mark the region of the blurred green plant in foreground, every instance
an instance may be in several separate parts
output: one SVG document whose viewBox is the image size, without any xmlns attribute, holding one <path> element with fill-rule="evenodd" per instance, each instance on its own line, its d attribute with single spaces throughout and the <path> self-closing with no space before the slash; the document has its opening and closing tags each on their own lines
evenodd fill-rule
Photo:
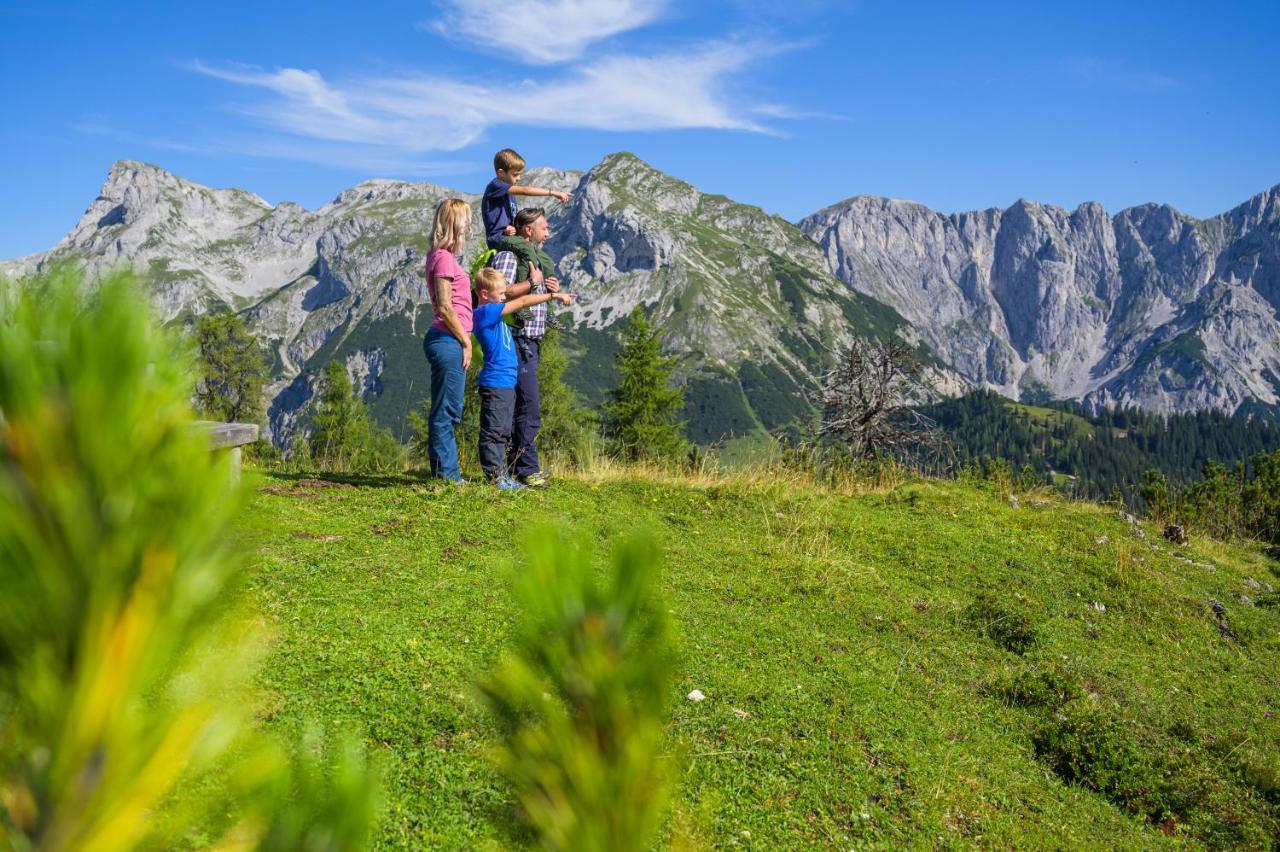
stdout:
<svg viewBox="0 0 1280 852">
<path fill-rule="evenodd" d="M 545 531 L 532 539 L 529 563 L 517 579 L 516 594 L 523 617 L 511 656 L 478 684 L 482 698 L 502 727 L 505 736 L 495 755 L 499 768 L 513 785 L 523 814 L 547 848 L 569 850 L 647 850 L 661 822 L 668 792 L 668 767 L 660 758 L 672 671 L 672 655 L 668 624 L 657 588 L 659 554 L 647 537 L 623 543 L 615 552 L 610 582 L 604 586 L 595 579 L 591 550 Z"/>
<path fill-rule="evenodd" d="M 162 848 L 211 836 L 225 848 L 338 850 L 364 846 L 374 819 L 377 799 L 362 747 L 349 743 L 330 759 L 314 741 L 301 744 L 292 755 L 251 727 L 252 706 L 246 691 L 263 644 L 235 603 L 239 563 L 227 529 L 243 503 L 224 466 L 208 450 L 206 436 L 192 426 L 189 348 L 155 323 L 128 275 L 111 275 L 90 292 L 70 269 L 19 284 L 0 281 L 0 586 L 0 847 L 25 850 Z"/>
</svg>

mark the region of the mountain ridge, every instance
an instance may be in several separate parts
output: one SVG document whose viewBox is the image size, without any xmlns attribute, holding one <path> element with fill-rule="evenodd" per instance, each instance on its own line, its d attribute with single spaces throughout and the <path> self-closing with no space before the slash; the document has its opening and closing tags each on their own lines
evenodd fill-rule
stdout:
<svg viewBox="0 0 1280 852">
<path fill-rule="evenodd" d="M 408 412 L 425 398 L 428 383 L 419 343 L 430 302 L 421 274 L 434 208 L 443 197 L 461 197 L 476 206 L 479 196 L 432 184 L 373 179 L 343 190 L 314 211 L 288 201 L 273 205 L 240 189 L 210 189 L 148 164 L 121 160 L 75 227 L 48 252 L 5 263 L 2 271 L 19 277 L 67 260 L 82 265 L 91 278 L 125 263 L 142 271 L 161 319 L 182 324 L 209 312 L 239 311 L 271 354 L 269 433 L 282 444 L 297 430 L 325 362 L 341 359 L 380 420 L 402 432 Z M 584 294 L 581 302 L 565 312 L 565 343 L 576 361 L 569 378 L 588 399 L 597 400 L 609 386 L 620 321 L 637 305 L 644 305 L 665 328 L 669 351 L 679 356 L 678 380 L 686 385 L 691 435 L 705 443 L 802 425 L 813 413 L 809 392 L 830 351 L 855 333 L 911 333 L 893 311 L 849 289 L 829 273 L 817 247 L 791 223 L 663 174 L 628 153 L 616 153 L 586 172 L 529 169 L 528 183 L 573 191 L 569 204 L 539 198 L 552 223 L 551 250 L 565 284 Z M 479 213 L 464 253 L 469 258 L 479 247 Z"/>
<path fill-rule="evenodd" d="M 703 443 L 799 426 L 813 416 L 811 389 L 832 349 L 853 336 L 896 335 L 928 350 L 937 361 L 933 379 L 948 393 L 989 386 L 1013 397 L 1060 396 L 1092 405 L 1136 404 L 1159 411 L 1211 407 L 1272 412 L 1280 398 L 1280 355 L 1270 341 L 1280 294 L 1280 240 L 1264 232 L 1280 220 L 1280 184 L 1213 218 L 1200 220 L 1151 202 L 1110 215 L 1095 201 L 1071 210 L 1022 198 L 1006 208 L 942 214 L 914 201 L 856 194 L 794 223 L 665 174 L 628 152 L 615 152 L 587 171 L 529 169 L 528 183 L 574 192 L 568 205 L 543 198 L 553 230 L 548 246 L 567 285 L 584 296 L 566 315 L 578 389 L 593 401 L 609 386 L 618 320 L 641 303 L 664 325 L 690 399 L 691 434 Z M 297 428 L 323 359 L 341 357 L 382 421 L 398 427 L 424 393 L 419 338 L 429 297 L 420 276 L 434 207 L 445 196 L 477 204 L 479 196 L 431 183 L 373 178 L 343 190 L 313 211 L 287 200 L 272 205 L 248 190 L 206 188 L 149 163 L 121 159 L 75 227 L 48 251 L 0 263 L 0 272 L 21 277 L 60 261 L 80 262 L 91 276 L 127 262 L 145 274 L 162 320 L 182 323 L 208 312 L 239 311 L 271 350 L 270 432 L 281 443 Z M 1245 251 L 1218 276 L 1218 263 L 1233 244 Z M 1133 286 L 1126 269 L 1160 267 Z M 1240 370 L 1220 362 L 1241 357 Z"/>
<path fill-rule="evenodd" d="M 1195 219 L 1168 205 L 1148 203 L 1110 215 L 1094 201 L 1072 210 L 1022 199 L 1007 207 L 944 215 L 916 203 L 861 196 L 824 208 L 799 222 L 802 229 L 822 245 L 833 272 L 849 285 L 894 307 L 920 332 L 931 350 L 973 384 L 997 389 L 1006 395 L 1078 399 L 1095 409 L 1120 403 L 1166 412 L 1211 407 L 1231 413 L 1244 409 L 1274 414 L 1280 401 L 1280 326 L 1275 313 L 1280 304 L 1280 186 L 1275 186 L 1210 219 Z M 1242 248 L 1258 262 L 1249 270 L 1234 262 L 1232 252 Z"/>
</svg>

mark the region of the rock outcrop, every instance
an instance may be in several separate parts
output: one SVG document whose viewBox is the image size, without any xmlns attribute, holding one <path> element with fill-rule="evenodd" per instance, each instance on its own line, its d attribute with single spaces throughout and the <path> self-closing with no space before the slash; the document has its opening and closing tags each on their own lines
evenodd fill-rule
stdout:
<svg viewBox="0 0 1280 852">
<path fill-rule="evenodd" d="M 806 217 L 800 227 L 820 244 L 834 273 L 853 288 L 895 307 L 916 329 L 932 351 L 969 381 L 1014 396 L 1076 398 L 1095 408 L 1119 403 L 1167 413 L 1213 407 L 1226 412 L 1280 410 L 1280 185 L 1220 216 L 1198 221 L 1167 206 L 1145 204 L 1109 217 L 1099 204 L 1085 204 L 1073 211 L 1023 200 L 1007 209 L 944 215 L 916 203 L 873 197 L 856 197 Z"/>
</svg>

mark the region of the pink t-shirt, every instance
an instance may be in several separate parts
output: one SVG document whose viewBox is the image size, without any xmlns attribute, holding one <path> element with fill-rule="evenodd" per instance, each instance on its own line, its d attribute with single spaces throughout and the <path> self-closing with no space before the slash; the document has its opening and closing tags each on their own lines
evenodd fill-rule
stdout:
<svg viewBox="0 0 1280 852">
<path fill-rule="evenodd" d="M 473 328 L 471 286 L 469 276 L 457 261 L 455 255 L 443 249 L 436 249 L 428 254 L 426 265 L 427 282 L 433 305 L 435 305 L 436 291 L 434 279 L 439 276 L 452 278 L 452 304 L 464 331 L 469 333 Z M 448 332 L 449 330 L 440 319 L 438 306 L 436 306 L 436 318 L 432 324 L 433 328 Z"/>
</svg>

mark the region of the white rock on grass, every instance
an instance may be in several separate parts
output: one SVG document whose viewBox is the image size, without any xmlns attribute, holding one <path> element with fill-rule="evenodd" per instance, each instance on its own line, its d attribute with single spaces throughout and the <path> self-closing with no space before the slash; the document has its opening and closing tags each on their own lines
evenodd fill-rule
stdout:
<svg viewBox="0 0 1280 852">
<path fill-rule="evenodd" d="M 697 689 L 693 689 L 687 696 L 687 699 L 696 702 L 704 701 L 706 697 L 703 692 Z"/>
</svg>

